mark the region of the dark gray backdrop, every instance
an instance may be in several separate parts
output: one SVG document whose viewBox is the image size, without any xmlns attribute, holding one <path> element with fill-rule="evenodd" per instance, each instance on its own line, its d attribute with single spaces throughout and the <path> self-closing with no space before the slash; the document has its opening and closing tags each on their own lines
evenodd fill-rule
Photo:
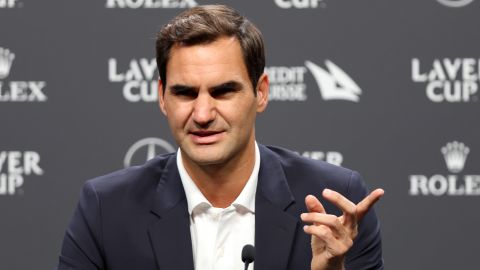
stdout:
<svg viewBox="0 0 480 270">
<path fill-rule="evenodd" d="M 257 139 L 260 143 L 284 146 L 307 156 L 322 159 L 361 171 L 370 188 L 383 187 L 387 194 L 376 207 L 382 224 L 386 269 L 477 269 L 480 218 L 476 215 L 480 190 L 479 91 L 475 91 L 479 74 L 479 1 L 457 0 L 394 1 L 376 0 L 347 1 L 343 0 L 280 0 L 250 1 L 219 1 L 235 7 L 257 24 L 264 34 L 267 48 L 267 69 L 278 97 L 303 100 L 271 100 L 267 111 L 257 121 Z M 55 265 L 64 232 L 78 197 L 80 188 L 85 180 L 124 167 L 125 157 L 132 145 L 128 162 L 135 164 L 143 162 L 150 155 L 168 151 L 163 142 L 176 146 L 155 101 L 143 101 L 135 87 L 123 94 L 125 85 L 146 84 L 143 99 L 154 100 L 150 84 L 158 77 L 147 70 L 154 56 L 154 36 L 159 27 L 182 10 L 181 5 L 215 3 L 201 0 L 190 1 L 130 0 L 65 1 L 0 0 L 0 137 L 0 269 L 51 269 Z M 346 91 L 358 101 L 328 99 L 320 93 Z M 467 85 L 450 91 L 438 88 L 427 94 L 429 85 Z M 317 66 L 317 82 L 306 61 Z M 451 158 L 449 170 L 444 155 Z M 445 155 L 441 151 L 442 147 L 448 147 Z"/>
</svg>

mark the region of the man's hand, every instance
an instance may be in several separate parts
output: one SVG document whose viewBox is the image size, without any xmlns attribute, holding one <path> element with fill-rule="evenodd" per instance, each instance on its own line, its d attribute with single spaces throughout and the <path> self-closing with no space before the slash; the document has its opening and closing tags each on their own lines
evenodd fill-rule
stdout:
<svg viewBox="0 0 480 270">
<path fill-rule="evenodd" d="M 301 219 L 305 222 L 313 224 L 304 226 L 304 231 L 312 236 L 311 240 L 312 252 L 313 258 L 311 264 L 311 270 L 338 269 L 344 269 L 344 256 L 351 247 L 358 232 L 358 223 L 368 211 L 380 198 L 385 192 L 381 189 L 376 189 L 356 205 L 337 192 L 325 188 L 322 194 L 324 198 L 338 207 L 344 214 L 339 217 L 326 213 L 324 207 L 316 197 L 312 195 L 308 195 L 305 199 L 306 206 L 309 212 L 301 214 Z"/>
</svg>

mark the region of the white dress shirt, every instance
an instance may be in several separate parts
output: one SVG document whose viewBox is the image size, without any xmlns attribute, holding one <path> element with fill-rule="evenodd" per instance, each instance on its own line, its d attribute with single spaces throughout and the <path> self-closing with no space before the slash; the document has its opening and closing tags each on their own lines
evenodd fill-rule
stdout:
<svg viewBox="0 0 480 270">
<path fill-rule="evenodd" d="M 186 171 L 182 161 L 180 148 L 177 152 L 177 165 L 181 179 L 186 195 L 188 206 L 188 210 L 190 217 L 190 229 L 192 244 L 194 266 L 195 270 L 244 270 L 244 264 L 241 259 L 241 254 L 243 246 L 247 244 L 254 245 L 255 225 L 255 198 L 260 162 L 260 156 L 257 144 L 255 142 L 255 161 L 253 170 L 245 186 L 239 195 L 231 205 L 226 208 L 221 208 L 213 207 L 201 192 Z M 251 263 L 248 268 L 253 270 L 253 263 Z"/>
</svg>

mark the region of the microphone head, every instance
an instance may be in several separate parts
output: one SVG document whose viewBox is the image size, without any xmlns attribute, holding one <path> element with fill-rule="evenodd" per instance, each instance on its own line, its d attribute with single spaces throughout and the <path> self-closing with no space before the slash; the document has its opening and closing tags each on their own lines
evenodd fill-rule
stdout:
<svg viewBox="0 0 480 270">
<path fill-rule="evenodd" d="M 250 263 L 254 261 L 255 257 L 255 250 L 254 246 L 248 244 L 244 246 L 242 250 L 242 261 L 245 263 Z"/>
</svg>

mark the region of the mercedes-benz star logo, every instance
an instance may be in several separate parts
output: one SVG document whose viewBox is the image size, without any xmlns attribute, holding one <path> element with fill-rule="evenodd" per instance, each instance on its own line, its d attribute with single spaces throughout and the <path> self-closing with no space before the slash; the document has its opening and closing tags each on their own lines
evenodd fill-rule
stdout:
<svg viewBox="0 0 480 270">
<path fill-rule="evenodd" d="M 124 161 L 124 166 L 129 167 L 133 165 L 141 164 L 153 158 L 157 155 L 162 154 L 174 152 L 175 148 L 171 144 L 166 141 L 159 138 L 155 138 L 145 138 L 138 141 L 131 146 L 128 150 L 125 156 Z"/>
</svg>

